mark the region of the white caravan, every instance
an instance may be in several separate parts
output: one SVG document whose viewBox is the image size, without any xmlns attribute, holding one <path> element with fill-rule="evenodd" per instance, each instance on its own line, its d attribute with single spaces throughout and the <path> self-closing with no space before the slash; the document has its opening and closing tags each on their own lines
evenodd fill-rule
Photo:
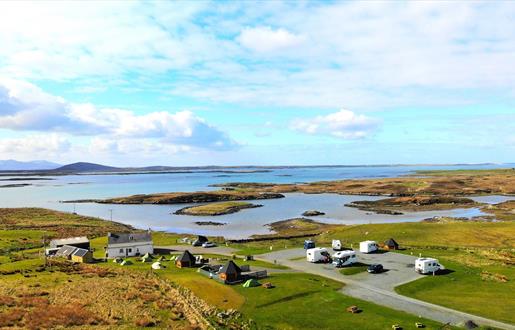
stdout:
<svg viewBox="0 0 515 330">
<path fill-rule="evenodd" d="M 312 248 L 306 250 L 306 257 L 307 261 L 314 263 L 319 262 L 329 262 L 331 258 L 326 248 Z"/>
<path fill-rule="evenodd" d="M 364 242 L 360 242 L 360 252 L 365 253 L 370 253 L 374 252 L 378 250 L 378 246 L 376 242 L 374 241 L 362 241 Z"/>
<path fill-rule="evenodd" d="M 357 262 L 356 252 L 352 250 L 347 250 L 345 251 L 340 251 L 334 254 L 333 255 L 333 265 L 340 267 L 341 267 L 353 264 Z"/>
<path fill-rule="evenodd" d="M 335 251 L 340 251 L 342 248 L 342 244 L 340 240 L 332 240 L 332 249 Z"/>
<path fill-rule="evenodd" d="M 423 274 L 427 274 L 436 272 L 442 268 L 437 259 L 431 258 L 419 258 L 415 260 L 415 269 L 418 273 Z"/>
</svg>

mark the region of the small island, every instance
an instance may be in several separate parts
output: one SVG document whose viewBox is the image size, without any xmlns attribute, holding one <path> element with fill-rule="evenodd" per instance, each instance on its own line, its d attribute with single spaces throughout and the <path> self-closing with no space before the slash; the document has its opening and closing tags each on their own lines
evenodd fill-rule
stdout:
<svg viewBox="0 0 515 330">
<path fill-rule="evenodd" d="M 235 213 L 243 209 L 262 207 L 263 205 L 248 203 L 249 202 L 232 201 L 227 202 L 222 202 L 206 204 L 197 206 L 193 206 L 182 208 L 174 212 L 174 214 L 179 215 L 206 216 L 215 216 L 228 214 Z"/>
<path fill-rule="evenodd" d="M 304 212 L 303 211 L 302 216 L 316 216 L 325 215 L 325 213 L 317 210 L 308 210 Z"/>
<path fill-rule="evenodd" d="M 199 226 L 222 226 L 226 225 L 226 223 L 210 221 L 198 221 L 194 223 Z"/>
<path fill-rule="evenodd" d="M 464 208 L 477 207 L 482 205 L 469 198 L 446 196 L 410 196 L 408 197 L 396 197 L 383 199 L 372 201 L 356 201 L 344 205 L 348 207 L 354 207 L 364 211 L 374 212 L 380 214 L 401 215 L 406 212 L 445 210 L 459 208 Z"/>
</svg>

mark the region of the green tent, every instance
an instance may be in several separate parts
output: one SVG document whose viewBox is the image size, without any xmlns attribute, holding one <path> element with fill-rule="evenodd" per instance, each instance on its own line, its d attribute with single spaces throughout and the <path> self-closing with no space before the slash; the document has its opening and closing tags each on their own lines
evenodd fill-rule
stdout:
<svg viewBox="0 0 515 330">
<path fill-rule="evenodd" d="M 123 262 L 123 259 L 118 257 L 118 258 L 113 259 L 114 264 L 115 263 L 119 263 Z"/>
<path fill-rule="evenodd" d="M 170 261 L 175 261 L 177 257 L 178 256 L 173 255 L 170 257 Z"/>
<path fill-rule="evenodd" d="M 243 287 L 247 288 L 252 287 L 256 287 L 262 285 L 255 279 L 250 279 L 246 281 L 243 285 Z"/>
<path fill-rule="evenodd" d="M 142 258 L 142 259 L 145 258 L 149 259 L 153 259 L 152 255 L 148 253 L 146 253 Z"/>
<path fill-rule="evenodd" d="M 158 261 L 164 261 L 165 259 L 165 257 L 164 256 L 160 256 L 157 260 Z"/>
<path fill-rule="evenodd" d="M 141 259 L 141 262 L 145 263 L 147 262 L 151 262 L 152 260 L 152 258 L 147 256 L 143 256 Z"/>
<path fill-rule="evenodd" d="M 123 260 L 120 264 L 121 266 L 132 265 L 132 262 L 129 260 Z"/>
</svg>

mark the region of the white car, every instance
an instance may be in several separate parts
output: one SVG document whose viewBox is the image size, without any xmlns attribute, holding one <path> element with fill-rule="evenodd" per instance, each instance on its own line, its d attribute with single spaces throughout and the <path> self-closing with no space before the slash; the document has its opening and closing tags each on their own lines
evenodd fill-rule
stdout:
<svg viewBox="0 0 515 330">
<path fill-rule="evenodd" d="M 204 248 L 208 248 L 215 247 L 218 246 L 213 242 L 206 242 L 202 244 L 203 249 Z"/>
</svg>

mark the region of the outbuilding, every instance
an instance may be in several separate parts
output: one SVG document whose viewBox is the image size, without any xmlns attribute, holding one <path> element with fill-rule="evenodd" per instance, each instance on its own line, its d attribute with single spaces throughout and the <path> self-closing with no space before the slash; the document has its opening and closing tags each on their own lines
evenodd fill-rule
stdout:
<svg viewBox="0 0 515 330">
<path fill-rule="evenodd" d="M 145 232 L 133 233 L 108 233 L 108 244 L 106 250 L 106 257 L 109 258 L 124 257 L 139 256 L 147 254 L 153 254 L 154 251 L 152 239 L 150 231 Z"/>
<path fill-rule="evenodd" d="M 218 277 L 226 283 L 235 282 L 241 281 L 242 279 L 241 274 L 242 272 L 240 268 L 231 260 L 230 260 L 222 267 L 218 273 Z"/>
<path fill-rule="evenodd" d="M 64 245 L 55 253 L 55 257 L 66 258 L 64 259 L 71 260 L 72 255 L 75 251 L 77 248 L 73 246 Z"/>
<path fill-rule="evenodd" d="M 84 249 L 80 248 L 78 248 L 72 253 L 71 257 L 71 261 L 81 263 L 91 263 L 93 260 L 93 256 L 91 251 L 89 250 Z"/>
<path fill-rule="evenodd" d="M 399 248 L 399 244 L 392 238 L 391 238 L 384 242 L 384 244 L 385 248 L 389 250 L 398 250 Z"/>
<path fill-rule="evenodd" d="M 195 265 L 196 258 L 187 250 L 185 250 L 182 254 L 178 256 L 175 262 L 175 263 L 178 268 L 189 267 L 194 267 Z"/>
<path fill-rule="evenodd" d="M 88 238 L 84 236 L 80 237 L 73 237 L 61 239 L 54 239 L 50 241 L 50 248 L 54 249 L 55 248 L 60 248 L 66 245 L 89 250 L 90 248 L 90 242 Z"/>
</svg>

